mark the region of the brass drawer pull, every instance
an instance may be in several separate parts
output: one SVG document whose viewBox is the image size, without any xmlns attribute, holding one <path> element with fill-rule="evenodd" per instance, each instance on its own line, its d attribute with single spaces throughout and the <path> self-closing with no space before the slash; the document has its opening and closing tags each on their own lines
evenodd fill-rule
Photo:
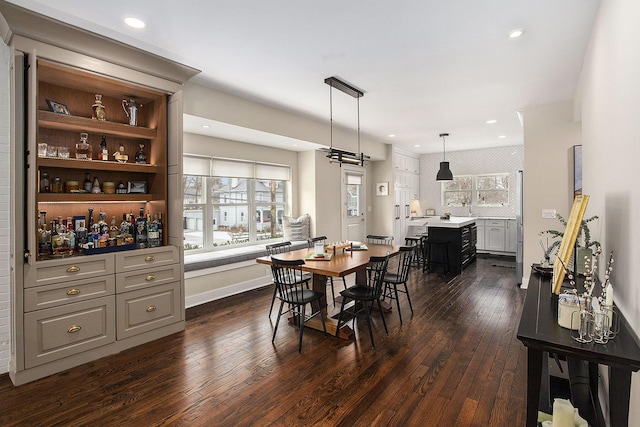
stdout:
<svg viewBox="0 0 640 427">
<path fill-rule="evenodd" d="M 151 305 L 146 308 L 146 311 L 150 313 L 156 310 L 156 306 Z"/>
<path fill-rule="evenodd" d="M 72 288 L 67 291 L 67 295 L 70 296 L 77 295 L 81 293 L 82 292 L 78 289 L 76 288 Z"/>
<path fill-rule="evenodd" d="M 69 326 L 68 333 L 75 333 L 80 331 L 82 326 L 74 325 L 70 327 Z"/>
<path fill-rule="evenodd" d="M 70 266 L 65 270 L 69 273 L 72 273 L 80 271 L 80 267 L 76 266 Z"/>
<path fill-rule="evenodd" d="M 146 276 L 145 280 L 148 281 L 152 281 L 156 278 L 155 277 L 154 275 L 150 275 Z"/>
<path fill-rule="evenodd" d="M 146 262 L 151 262 L 155 260 L 155 257 L 153 256 L 146 256 L 145 259 Z"/>
</svg>

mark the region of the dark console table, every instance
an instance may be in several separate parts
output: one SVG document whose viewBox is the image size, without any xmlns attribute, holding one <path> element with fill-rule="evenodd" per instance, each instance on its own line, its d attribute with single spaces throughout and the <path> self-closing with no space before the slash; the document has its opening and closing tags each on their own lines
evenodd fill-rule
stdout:
<svg viewBox="0 0 640 427">
<path fill-rule="evenodd" d="M 557 322 L 557 298 L 552 299 L 549 279 L 532 273 L 526 295 L 517 336 L 527 348 L 527 427 L 536 427 L 542 379 L 548 374 L 544 369 L 548 360 L 547 353 L 553 353 L 574 360 L 585 361 L 588 365 L 589 378 L 588 383 L 592 400 L 598 402 L 598 387 L 597 372 L 599 364 L 609 366 L 609 389 L 610 425 L 618 427 L 628 426 L 629 403 L 632 372 L 640 370 L 640 347 L 636 341 L 636 337 L 629 327 L 625 319 L 621 317 L 620 331 L 616 337 L 604 345 L 592 343 L 581 344 L 572 339 L 570 330 L 560 327 Z M 588 420 L 592 426 L 598 424 L 593 420 Z"/>
</svg>

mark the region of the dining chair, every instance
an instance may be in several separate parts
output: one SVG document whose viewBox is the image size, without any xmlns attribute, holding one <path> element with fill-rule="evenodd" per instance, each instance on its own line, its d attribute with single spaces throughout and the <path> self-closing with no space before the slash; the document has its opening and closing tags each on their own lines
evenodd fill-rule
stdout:
<svg viewBox="0 0 640 427">
<path fill-rule="evenodd" d="M 315 243 L 317 242 L 321 242 L 326 245 L 327 236 L 319 236 L 312 238 L 308 239 L 307 244 L 308 242 L 308 248 L 312 249 L 313 248 Z M 334 281 L 332 276 L 328 276 L 331 287 L 333 302 L 334 308 L 335 306 L 335 300 Z M 344 276 L 342 278 L 343 283 L 345 290 L 347 287 L 346 280 Z"/>
<path fill-rule="evenodd" d="M 370 234 L 366 236 L 367 239 L 367 243 L 376 244 L 386 245 L 390 245 L 393 244 L 394 236 L 376 235 Z"/>
<path fill-rule="evenodd" d="M 291 248 L 291 242 L 289 241 L 282 242 L 271 244 L 265 246 L 267 253 L 270 256 L 287 252 L 290 252 Z M 269 315 L 267 316 L 271 317 L 272 312 L 278 290 L 274 283 L 274 288 Z"/>
<path fill-rule="evenodd" d="M 402 325 L 402 318 L 399 299 L 399 292 L 406 294 L 409 305 L 413 316 L 413 310 L 407 284 L 409 278 L 410 268 L 413 260 L 418 249 L 418 246 L 403 246 L 399 248 L 397 268 L 392 271 L 388 269 L 383 278 L 384 288 L 382 298 L 383 300 L 387 298 L 396 300 L 400 323 Z M 399 285 L 404 285 L 404 289 L 399 289 Z"/>
<path fill-rule="evenodd" d="M 303 259 L 293 260 L 281 260 L 271 257 L 271 266 L 273 277 L 277 290 L 277 297 L 280 301 L 277 319 L 275 325 L 272 340 L 274 343 L 281 316 L 286 313 L 292 313 L 297 319 L 299 326 L 299 340 L 298 351 L 301 353 L 304 322 L 320 314 L 325 336 L 326 334 L 326 327 L 324 315 L 322 308 L 321 300 L 325 294 L 308 288 L 309 278 L 305 278 L 303 274 L 302 267 L 305 263 Z M 307 304 L 311 305 L 312 312 L 307 316 L 306 309 Z M 313 303 L 317 304 L 317 311 L 313 311 Z M 289 306 L 283 311 L 285 303 Z"/>
<path fill-rule="evenodd" d="M 375 347 L 370 315 L 371 310 L 375 301 L 379 309 L 386 334 L 388 331 L 380 300 L 383 284 L 383 278 L 388 266 L 389 259 L 389 255 L 384 256 L 370 257 L 369 262 L 367 280 L 365 284 L 357 284 L 346 289 L 339 293 L 343 296 L 336 329 L 336 337 L 340 329 L 342 318 L 345 312 L 351 314 L 354 320 L 354 329 L 355 329 L 355 318 L 361 316 L 363 310 L 367 323 L 372 346 Z M 344 309 L 348 301 L 354 301 L 351 312 Z M 360 307 L 359 301 L 362 308 L 358 309 L 356 307 Z"/>
</svg>

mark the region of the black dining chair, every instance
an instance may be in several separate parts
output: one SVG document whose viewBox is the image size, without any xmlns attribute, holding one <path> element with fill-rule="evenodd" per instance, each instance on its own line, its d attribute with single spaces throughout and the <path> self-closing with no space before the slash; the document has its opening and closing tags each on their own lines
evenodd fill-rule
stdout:
<svg viewBox="0 0 640 427">
<path fill-rule="evenodd" d="M 265 246 L 267 253 L 270 256 L 287 252 L 290 252 L 291 248 L 291 242 L 289 241 L 282 242 L 271 244 Z M 269 317 L 271 317 L 272 312 L 278 290 L 274 282 L 274 289 L 272 297 L 271 305 L 269 313 Z"/>
<path fill-rule="evenodd" d="M 402 318 L 398 294 L 402 293 L 406 294 L 410 309 L 413 316 L 413 310 L 407 284 L 409 278 L 410 268 L 416 252 L 419 248 L 416 246 L 403 246 L 399 248 L 399 254 L 397 264 L 397 269 L 388 269 L 383 278 L 384 287 L 382 299 L 396 300 L 400 323 L 402 325 Z M 405 289 L 399 288 L 399 285 L 403 285 Z"/>
<path fill-rule="evenodd" d="M 376 244 L 387 245 L 391 245 L 393 244 L 394 236 L 378 235 L 370 234 L 366 236 L 367 240 L 367 243 Z"/>
<path fill-rule="evenodd" d="M 364 312 L 367 323 L 372 346 L 375 348 L 370 312 L 375 301 L 381 315 L 385 331 L 388 335 L 388 330 L 380 302 L 380 298 L 382 294 L 383 280 L 389 261 L 389 255 L 370 258 L 369 261 L 367 282 L 364 284 L 357 284 L 341 291 L 342 301 L 336 329 L 336 335 L 337 337 L 345 311 L 353 316 L 355 330 L 355 319 Z M 348 301 L 354 301 L 351 312 L 344 309 Z M 360 307 L 360 302 L 362 308 L 357 309 L 356 307 Z"/>
<path fill-rule="evenodd" d="M 308 242 L 308 248 L 313 249 L 315 243 L 317 242 L 321 242 L 326 245 L 327 236 L 320 236 L 312 238 L 308 239 L 307 244 Z M 332 276 L 328 276 L 331 287 L 333 302 L 335 308 L 335 298 L 334 281 Z M 342 277 L 343 284 L 345 289 L 347 288 L 345 277 Z"/>
<path fill-rule="evenodd" d="M 305 264 L 304 260 L 281 260 L 271 257 L 271 266 L 273 277 L 277 290 L 277 297 L 280 301 L 277 319 L 275 325 L 272 340 L 274 343 L 281 316 L 286 313 L 292 313 L 297 319 L 299 326 L 299 342 L 298 351 L 301 353 L 304 322 L 320 314 L 325 336 L 326 334 L 326 327 L 324 315 L 322 308 L 321 300 L 325 294 L 308 288 L 309 278 L 304 277 L 301 266 Z M 307 303 L 311 305 L 312 312 L 307 315 L 306 310 Z M 315 302 L 317 310 L 313 312 L 313 306 Z M 285 304 L 289 305 L 287 309 L 283 311 Z"/>
</svg>

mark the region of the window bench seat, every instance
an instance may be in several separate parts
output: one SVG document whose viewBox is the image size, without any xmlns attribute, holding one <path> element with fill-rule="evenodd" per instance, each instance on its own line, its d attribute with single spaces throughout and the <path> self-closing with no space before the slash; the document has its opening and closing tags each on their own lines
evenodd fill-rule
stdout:
<svg viewBox="0 0 640 427">
<path fill-rule="evenodd" d="M 219 267 L 231 264 L 240 263 L 245 261 L 254 260 L 259 257 L 267 255 L 265 244 L 257 245 L 230 249 L 211 252 L 185 255 L 185 272 L 188 272 Z M 292 241 L 291 250 L 301 249 L 307 247 L 307 241 Z"/>
</svg>

